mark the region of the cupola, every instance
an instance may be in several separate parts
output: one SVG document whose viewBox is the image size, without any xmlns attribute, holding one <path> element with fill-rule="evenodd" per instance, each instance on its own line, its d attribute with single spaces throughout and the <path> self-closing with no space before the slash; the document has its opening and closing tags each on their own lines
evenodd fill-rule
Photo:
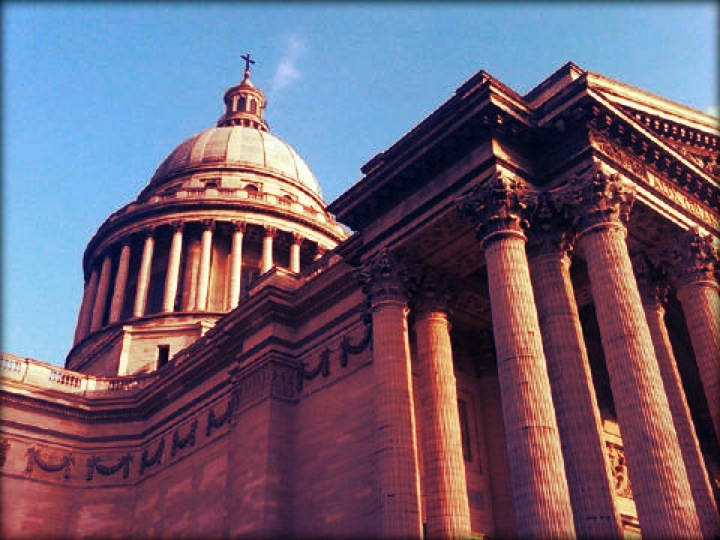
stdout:
<svg viewBox="0 0 720 540">
<path fill-rule="evenodd" d="M 264 131 L 268 131 L 268 127 L 263 117 L 266 101 L 264 93 L 254 86 L 250 79 L 250 65 L 255 63 L 248 54 L 241 56 L 246 64 L 243 80 L 238 84 L 228 89 L 224 94 L 225 112 L 217 123 L 217 127 L 238 126 L 251 127 Z"/>
</svg>

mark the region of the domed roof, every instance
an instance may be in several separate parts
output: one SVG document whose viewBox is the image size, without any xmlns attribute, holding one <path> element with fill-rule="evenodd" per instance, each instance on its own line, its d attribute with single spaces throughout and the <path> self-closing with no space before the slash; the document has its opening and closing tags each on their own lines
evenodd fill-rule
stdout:
<svg viewBox="0 0 720 540">
<path fill-rule="evenodd" d="M 149 186 L 156 186 L 164 180 L 183 173 L 204 168 L 215 168 L 219 166 L 230 168 L 248 168 L 265 172 L 286 179 L 307 189 L 322 200 L 322 196 L 319 184 L 308 165 L 288 143 L 266 131 L 257 128 L 238 125 L 224 125 L 207 129 L 191 137 L 179 145 L 161 164 L 156 171 Z"/>
</svg>

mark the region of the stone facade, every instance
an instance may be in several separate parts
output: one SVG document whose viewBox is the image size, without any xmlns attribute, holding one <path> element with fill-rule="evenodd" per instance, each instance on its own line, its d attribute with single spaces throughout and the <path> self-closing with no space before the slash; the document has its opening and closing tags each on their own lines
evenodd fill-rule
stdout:
<svg viewBox="0 0 720 540">
<path fill-rule="evenodd" d="M 188 139 L 169 155 L 137 199 L 109 217 L 90 241 L 83 262 L 85 285 L 74 342 L 64 369 L 10 354 L 2 355 L 2 430 L 0 434 L 3 537 L 466 537 L 619 538 L 713 537 L 719 535 L 718 357 L 720 344 L 717 252 L 720 235 L 718 120 L 567 63 L 523 97 L 483 71 L 472 77 L 422 123 L 363 167 L 363 178 L 327 208 L 310 170 L 286 143 L 269 133 L 264 117 L 265 97 L 248 76 L 227 91 L 219 124 Z"/>
</svg>

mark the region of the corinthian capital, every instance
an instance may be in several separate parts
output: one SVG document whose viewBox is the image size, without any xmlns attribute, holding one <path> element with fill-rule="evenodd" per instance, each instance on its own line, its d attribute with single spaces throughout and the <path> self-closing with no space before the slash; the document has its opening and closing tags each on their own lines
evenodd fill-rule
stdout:
<svg viewBox="0 0 720 540">
<path fill-rule="evenodd" d="M 449 315 L 451 307 L 457 296 L 456 280 L 442 273 L 436 267 L 424 266 L 415 268 L 410 281 L 409 293 L 412 307 L 421 315 L 434 312 L 441 312 Z"/>
<path fill-rule="evenodd" d="M 623 183 L 619 174 L 606 172 L 599 163 L 594 162 L 592 166 L 578 175 L 571 190 L 566 193 L 566 204 L 575 208 L 576 224 L 579 232 L 581 233 L 596 225 L 613 223 L 625 225 L 629 218 L 629 214 L 634 202 L 634 190 Z"/>
<path fill-rule="evenodd" d="M 640 253 L 632 257 L 632 263 L 643 305 L 659 309 L 666 303 L 669 287 L 667 280 L 667 273 L 662 265 L 654 263 L 646 253 Z"/>
<path fill-rule="evenodd" d="M 713 243 L 713 238 L 708 235 L 703 235 L 698 231 L 689 230 L 680 236 L 675 249 L 676 275 L 678 287 L 697 282 L 715 282 L 714 269 L 718 259 L 718 252 Z"/>
<path fill-rule="evenodd" d="M 357 269 L 355 275 L 364 293 L 368 295 L 371 305 L 385 300 L 407 301 L 408 272 L 405 266 L 394 253 L 387 249 L 383 249 L 367 260 L 361 267 Z"/>
<path fill-rule="evenodd" d="M 574 237 L 572 216 L 567 205 L 563 204 L 563 200 L 553 193 L 541 192 L 528 203 L 530 227 L 528 234 L 528 251 L 531 256 L 549 253 L 567 253 L 571 248 Z"/>
<path fill-rule="evenodd" d="M 512 232 L 522 235 L 526 224 L 523 215 L 526 206 L 523 200 L 524 192 L 524 185 L 518 180 L 508 178 L 499 173 L 495 173 L 487 182 L 474 187 L 463 197 L 456 202 L 462 215 L 474 224 L 477 237 L 482 243 L 492 235 L 503 232 Z"/>
</svg>

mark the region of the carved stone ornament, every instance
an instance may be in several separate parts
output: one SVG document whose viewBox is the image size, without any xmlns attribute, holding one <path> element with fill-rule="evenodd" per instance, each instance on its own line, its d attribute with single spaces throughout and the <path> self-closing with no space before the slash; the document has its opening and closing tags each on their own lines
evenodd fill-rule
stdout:
<svg viewBox="0 0 720 540">
<path fill-rule="evenodd" d="M 640 253 L 632 257 L 632 262 L 639 291 L 644 305 L 658 309 L 664 305 L 666 301 L 669 288 L 667 281 L 667 274 L 664 268 L 660 265 L 654 264 L 650 257 L 647 253 Z"/>
<path fill-rule="evenodd" d="M 456 280 L 440 272 L 437 268 L 428 266 L 417 266 L 411 274 L 410 302 L 414 310 L 420 315 L 433 312 L 442 312 L 448 314 L 457 296 Z"/>
<path fill-rule="evenodd" d="M 530 255 L 537 255 L 549 253 L 568 253 L 571 249 L 574 238 L 573 225 L 573 217 L 569 208 L 556 193 L 542 192 L 530 200 L 528 204 L 530 227 L 528 231 L 528 239 L 527 248 Z"/>
<path fill-rule="evenodd" d="M 127 479 L 129 477 L 130 469 L 130 465 L 133 459 L 132 455 L 128 453 L 121 457 L 118 462 L 113 465 L 104 465 L 101 463 L 102 459 L 100 456 L 93 456 L 87 459 L 87 466 L 86 481 L 92 481 L 96 472 L 104 476 L 111 476 L 122 470 L 122 475 L 123 479 Z"/>
<path fill-rule="evenodd" d="M 573 183 L 564 194 L 563 202 L 566 207 L 575 209 L 575 223 L 580 233 L 594 226 L 605 223 L 627 224 L 635 198 L 633 189 L 623 183 L 619 174 L 606 172 L 598 162 L 594 162 L 589 168 L 578 174 Z"/>
<path fill-rule="evenodd" d="M 75 459 L 72 455 L 64 456 L 59 463 L 50 463 L 46 461 L 41 457 L 39 449 L 33 448 L 29 448 L 27 451 L 28 460 L 26 468 L 26 473 L 32 473 L 35 465 L 41 468 L 43 471 L 51 473 L 63 471 L 63 479 L 69 479 L 70 477 L 72 468 L 75 463 Z"/>
<path fill-rule="evenodd" d="M 156 449 L 151 455 L 146 446 L 142 452 L 139 471 L 140 475 L 144 474 L 146 469 L 153 467 L 162 463 L 165 445 L 165 439 L 162 437 Z"/>
<path fill-rule="evenodd" d="M 368 295 L 371 304 L 386 300 L 407 301 L 408 272 L 405 266 L 393 252 L 387 249 L 383 249 L 369 259 L 356 271 L 355 275 L 364 293 Z"/>
<path fill-rule="evenodd" d="M 624 449 L 620 446 L 610 442 L 606 442 L 607 451 L 613 480 L 613 488 L 617 496 L 630 499 L 633 498 L 632 490 L 625 459 Z"/>
<path fill-rule="evenodd" d="M 709 235 L 702 235 L 698 230 L 690 230 L 681 235 L 675 248 L 676 276 L 679 287 L 692 283 L 706 281 L 715 282 L 714 270 L 719 257 L 716 248 L 713 244 L 713 238 Z"/>
<path fill-rule="evenodd" d="M 499 173 L 495 173 L 487 182 L 474 186 L 468 193 L 456 202 L 460 213 L 474 225 L 477 237 L 481 242 L 491 235 L 499 232 L 512 231 L 522 234 L 527 223 L 523 216 L 526 209 L 524 199 L 525 193 L 524 186 L 521 181 L 508 178 Z"/>
</svg>

